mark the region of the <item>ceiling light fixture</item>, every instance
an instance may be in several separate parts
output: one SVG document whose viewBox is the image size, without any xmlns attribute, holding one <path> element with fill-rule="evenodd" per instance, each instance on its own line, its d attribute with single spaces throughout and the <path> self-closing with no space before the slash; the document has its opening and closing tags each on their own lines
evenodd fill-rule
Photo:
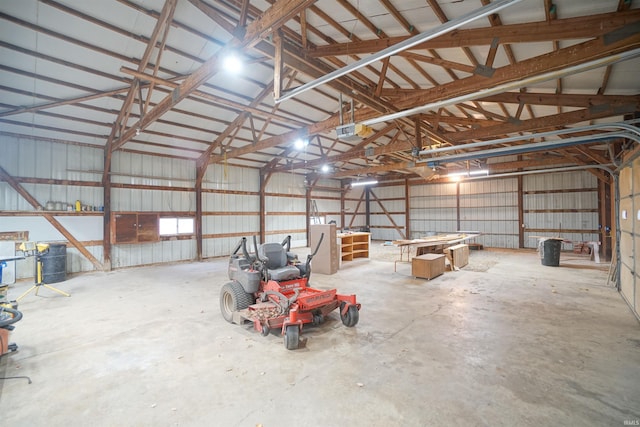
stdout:
<svg viewBox="0 0 640 427">
<path fill-rule="evenodd" d="M 484 175 L 485 176 L 489 175 L 489 171 L 485 169 L 478 169 L 480 170 L 459 171 L 449 172 L 447 175 L 451 180 L 455 181 L 459 181 L 467 178 L 471 176 L 480 176 Z"/>
<path fill-rule="evenodd" d="M 308 141 L 299 138 L 294 141 L 294 146 L 297 150 L 301 150 L 305 148 L 308 144 Z"/>
<path fill-rule="evenodd" d="M 322 164 L 321 170 L 323 173 L 327 173 L 330 172 L 331 168 L 329 165 L 325 164 L 323 166 Z"/>
<path fill-rule="evenodd" d="M 243 63 L 239 57 L 234 53 L 228 53 L 223 59 L 223 66 L 226 71 L 232 73 L 236 74 L 241 72 L 243 68 Z"/>
<path fill-rule="evenodd" d="M 359 181 L 351 182 L 351 187 L 358 186 L 373 185 L 378 183 L 378 181 L 376 180 L 369 180 L 365 181 Z"/>
</svg>

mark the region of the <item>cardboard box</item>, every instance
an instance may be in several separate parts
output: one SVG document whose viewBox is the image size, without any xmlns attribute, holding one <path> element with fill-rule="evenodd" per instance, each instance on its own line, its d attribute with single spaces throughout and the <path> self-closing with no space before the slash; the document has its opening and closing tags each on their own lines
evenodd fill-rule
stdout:
<svg viewBox="0 0 640 427">
<path fill-rule="evenodd" d="M 453 270 L 461 268 L 468 264 L 469 253 L 469 249 L 468 245 L 464 244 L 458 244 L 445 249 L 445 252 L 451 264 Z"/>
<path fill-rule="evenodd" d="M 324 224 L 320 225 L 310 225 L 310 245 L 311 251 L 315 250 L 321 236 L 324 234 L 320 247 L 312 262 L 312 272 L 329 275 L 334 274 L 338 271 L 339 265 L 339 250 L 337 242 L 337 230 L 335 224 Z M 300 260 L 305 263 L 305 258 Z"/>
<path fill-rule="evenodd" d="M 412 275 L 418 278 L 422 278 L 431 279 L 444 273 L 445 269 L 445 256 L 441 254 L 425 254 L 412 258 Z"/>
</svg>

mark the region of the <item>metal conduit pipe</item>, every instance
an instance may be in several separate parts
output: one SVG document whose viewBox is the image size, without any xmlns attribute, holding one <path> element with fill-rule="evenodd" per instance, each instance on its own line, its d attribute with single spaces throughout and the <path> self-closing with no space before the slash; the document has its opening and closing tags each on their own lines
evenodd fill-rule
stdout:
<svg viewBox="0 0 640 427">
<path fill-rule="evenodd" d="M 430 166 L 436 166 L 442 163 L 461 161 L 492 157 L 510 155 L 561 148 L 589 143 L 600 141 L 607 143 L 619 138 L 625 138 L 633 140 L 640 144 L 640 134 L 628 132 L 608 132 L 601 134 L 584 136 L 551 141 L 539 143 L 535 143 L 468 152 L 438 157 L 433 157 L 417 160 L 416 163 L 426 163 Z"/>
<path fill-rule="evenodd" d="M 523 171 L 500 173 L 500 174 L 480 176 L 465 177 L 461 177 L 461 181 L 478 180 L 484 180 L 496 178 L 502 178 L 525 175 L 541 174 L 546 173 L 560 172 L 575 171 L 593 169 L 600 169 L 608 173 L 612 176 L 615 176 L 615 171 L 610 169 L 608 166 L 613 166 L 613 164 L 608 164 L 606 165 L 590 165 L 572 166 L 552 168 L 539 169 Z"/>
<path fill-rule="evenodd" d="M 482 7 L 460 17 L 449 21 L 434 29 L 419 34 L 382 50 L 374 54 L 334 71 L 329 73 L 324 76 L 285 92 L 282 96 L 274 100 L 277 103 L 284 101 L 308 90 L 312 89 L 370 64 L 408 49 L 419 44 L 444 34 L 478 19 L 488 16 L 523 0 L 499 0 Z"/>
<path fill-rule="evenodd" d="M 627 120 L 629 121 L 601 124 L 585 126 L 577 128 L 569 128 L 552 131 L 538 133 L 522 136 L 522 135 L 504 138 L 461 145 L 457 145 L 419 151 L 419 155 L 424 155 L 459 150 L 469 148 L 475 148 L 511 142 L 522 141 L 534 138 L 540 138 L 565 134 L 596 130 L 611 129 L 619 129 L 628 131 L 636 134 L 640 137 L 640 128 L 631 125 L 636 123 L 640 123 L 640 119 Z"/>
<path fill-rule="evenodd" d="M 632 50 L 593 60 L 566 68 L 528 77 L 521 80 L 505 83 L 489 88 L 447 99 L 440 100 L 417 107 L 363 121 L 362 124 L 368 126 L 382 122 L 389 121 L 417 114 L 428 110 L 432 110 L 488 96 L 502 93 L 528 86 L 582 72 L 595 69 L 613 64 L 640 56 L 640 47 Z"/>
</svg>

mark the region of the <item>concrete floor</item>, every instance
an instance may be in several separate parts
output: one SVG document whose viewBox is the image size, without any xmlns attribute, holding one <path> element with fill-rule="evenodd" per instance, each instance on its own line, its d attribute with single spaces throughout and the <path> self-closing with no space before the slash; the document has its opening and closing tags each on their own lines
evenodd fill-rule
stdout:
<svg viewBox="0 0 640 427">
<path fill-rule="evenodd" d="M 0 376 L 28 375 L 34 382 L 13 378 L 1 381 L 0 413 L 6 426 L 171 426 L 302 426 L 585 425 L 621 425 L 640 421 L 640 325 L 614 288 L 605 286 L 607 270 L 543 267 L 536 252 L 472 251 L 469 267 L 428 281 L 409 277 L 410 265 L 400 264 L 395 274 L 392 261 L 398 248 L 375 246 L 376 259 L 351 262 L 333 276 L 314 274 L 311 283 L 318 288 L 337 287 L 341 293 L 356 293 L 363 307 L 356 328 L 345 328 L 335 313 L 323 326 L 305 328 L 303 348 L 287 352 L 280 336 L 263 337 L 250 329 L 226 323 L 218 312 L 218 292 L 226 280 L 226 259 L 77 275 L 55 286 L 72 293 L 68 299 L 43 288 L 39 296 L 29 295 L 19 305 L 25 316 L 10 336 L 21 348 L 0 360 Z M 30 286 L 25 281 L 9 289 L 13 299 Z"/>
</svg>

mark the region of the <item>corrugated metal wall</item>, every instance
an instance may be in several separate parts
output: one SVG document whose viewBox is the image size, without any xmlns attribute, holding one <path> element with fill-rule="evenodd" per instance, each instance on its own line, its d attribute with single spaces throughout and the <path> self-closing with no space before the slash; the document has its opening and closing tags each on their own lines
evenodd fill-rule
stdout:
<svg viewBox="0 0 640 427">
<path fill-rule="evenodd" d="M 112 212 L 162 212 L 161 216 L 194 217 L 195 207 L 195 194 L 193 190 L 195 182 L 195 161 L 153 156 L 149 156 L 119 151 L 114 153 L 112 158 L 111 175 L 112 188 L 111 201 Z M 174 239 L 151 243 L 129 244 L 112 244 L 111 262 L 114 268 L 169 262 L 182 261 L 194 259 L 196 255 L 196 243 L 195 238 L 184 240 Z M 157 186 L 163 189 L 153 189 Z"/>
<path fill-rule="evenodd" d="M 316 184 L 311 193 L 311 197 L 316 203 L 318 210 L 319 216 L 324 219 L 325 223 L 329 223 L 331 221 L 335 221 L 338 229 L 342 229 L 341 218 L 341 190 L 342 190 L 340 181 L 328 179 L 321 179 Z"/>
<path fill-rule="evenodd" d="M 410 239 L 460 230 L 479 231 L 484 234 L 478 241 L 490 247 L 518 247 L 518 178 L 436 184 L 411 184 L 409 191 Z M 101 182 L 104 150 L 86 146 L 3 137 L 0 165 L 22 182 L 24 187 L 44 206 L 48 201 L 70 203 L 80 200 L 86 205 L 102 205 L 103 193 Z M 596 177 L 586 172 L 522 176 L 525 237 L 525 246 L 534 248 L 537 242 L 529 236 L 559 234 L 572 241 L 598 241 L 598 206 Z M 112 161 L 112 212 L 160 212 L 161 216 L 195 216 L 195 162 L 119 151 L 114 153 Z M 210 165 L 203 181 L 203 257 L 227 256 L 241 237 L 260 233 L 260 170 L 223 165 Z M 280 241 L 290 234 L 295 246 L 306 246 L 307 200 L 307 183 L 304 176 L 290 173 L 279 173 L 269 177 L 265 190 L 265 241 Z M 399 181 L 396 185 L 378 185 L 370 188 L 370 225 L 373 239 L 388 240 L 400 239 L 406 228 L 405 184 Z M 366 226 L 365 187 L 354 187 L 344 194 L 344 224 L 341 223 L 341 184 L 338 180 L 320 179 L 310 196 L 326 222 L 335 220 L 339 227 L 357 229 Z M 183 239 L 165 239 L 156 243 L 113 245 L 112 267 L 123 267 L 194 259 L 197 253 L 195 237 Z M 102 260 L 102 214 L 89 212 L 80 216 L 58 216 L 59 221 L 98 259 Z M 12 214 L 1 216 L 0 231 L 30 231 L 30 239 L 40 241 L 66 240 L 42 216 Z M 0 182 L 0 211 L 32 211 L 32 207 L 5 182 Z M 68 272 L 93 270 L 93 265 L 73 248 L 68 248 Z M 24 261 L 18 269 L 18 277 L 32 277 L 32 264 Z"/>
<path fill-rule="evenodd" d="M 372 235 L 372 239 L 383 240 L 395 240 L 407 238 L 406 233 L 406 211 L 405 200 L 406 198 L 404 181 L 398 185 L 390 186 L 376 186 L 370 188 L 370 228 Z"/>
<path fill-rule="evenodd" d="M 2 135 L 0 155 L 0 165 L 12 176 L 20 181 L 22 186 L 45 208 L 48 201 L 73 205 L 77 199 L 88 205 L 101 206 L 103 198 L 103 191 L 100 185 L 103 162 L 103 150 L 84 146 L 37 141 L 27 138 L 16 138 Z M 17 216 L 0 216 L 0 232 L 29 231 L 29 239 L 33 241 L 50 242 L 64 241 L 67 239 L 45 219 L 38 216 L 20 216 L 19 211 L 35 211 L 31 205 L 5 182 L 0 181 L 0 211 L 18 211 Z M 102 215 L 92 212 L 82 216 L 53 216 L 80 241 L 86 244 L 88 251 L 98 259 L 102 261 Z M 93 265 L 73 247 L 67 247 L 67 272 L 89 271 L 94 269 Z M 33 277 L 33 258 L 16 262 L 16 278 Z M 88 185 L 67 185 L 62 182 L 66 180 L 83 181 Z M 23 182 L 34 179 L 40 183 Z"/>
<path fill-rule="evenodd" d="M 620 245 L 620 290 L 624 298 L 636 316 L 640 319 L 640 262 L 636 257 L 640 252 L 640 159 L 636 159 L 631 166 L 623 169 L 620 174 L 619 184 L 620 194 L 620 214 L 619 218 L 621 238 Z"/>
<path fill-rule="evenodd" d="M 414 185 L 410 187 L 410 238 L 413 239 L 440 233 L 449 233 L 457 231 L 457 208 L 456 187 L 456 183 L 448 183 L 444 184 L 428 184 Z"/>
<path fill-rule="evenodd" d="M 345 195 L 344 209 L 345 217 L 345 223 L 342 227 L 356 230 L 366 226 L 366 215 L 365 188 L 360 186 L 349 189 Z"/>
<path fill-rule="evenodd" d="M 260 206 L 259 189 L 260 182 L 259 171 L 255 169 L 234 167 L 216 164 L 209 166 L 203 180 L 203 257 L 216 257 L 229 255 L 241 237 L 249 237 L 259 233 L 260 223 L 260 218 L 258 214 Z"/>
<path fill-rule="evenodd" d="M 267 184 L 265 191 L 265 240 L 269 242 L 281 242 L 288 235 L 292 235 L 292 246 L 306 246 L 306 228 L 307 218 L 305 176 L 289 173 L 278 173 L 272 175 Z"/>
<path fill-rule="evenodd" d="M 411 239 L 438 233 L 449 233 L 457 231 L 479 231 L 483 235 L 475 240 L 488 247 L 519 248 L 519 227 L 524 226 L 524 247 L 536 248 L 537 240 L 531 236 L 549 236 L 560 235 L 568 240 L 579 242 L 599 240 L 597 177 L 586 171 L 522 176 L 524 224 L 519 224 L 518 213 L 518 178 L 490 179 L 463 181 L 459 183 L 420 184 L 410 186 L 410 201 Z M 565 244 L 565 249 L 572 249 L 571 244 Z"/>
<path fill-rule="evenodd" d="M 462 182 L 459 185 L 460 222 L 459 229 L 465 231 L 478 231 L 482 233 L 475 241 L 489 247 L 512 248 L 518 248 L 519 243 L 518 224 L 518 193 L 517 178 L 500 179 Z"/>
<path fill-rule="evenodd" d="M 559 236 L 571 241 L 579 242 L 586 241 L 599 241 L 597 177 L 586 171 L 569 172 L 529 175 L 523 177 L 523 199 L 525 234 L 525 247 L 533 248 L 537 247 L 537 240 L 530 237 L 540 235 L 547 237 Z M 572 245 L 564 243 L 563 249 L 572 249 Z"/>
</svg>

